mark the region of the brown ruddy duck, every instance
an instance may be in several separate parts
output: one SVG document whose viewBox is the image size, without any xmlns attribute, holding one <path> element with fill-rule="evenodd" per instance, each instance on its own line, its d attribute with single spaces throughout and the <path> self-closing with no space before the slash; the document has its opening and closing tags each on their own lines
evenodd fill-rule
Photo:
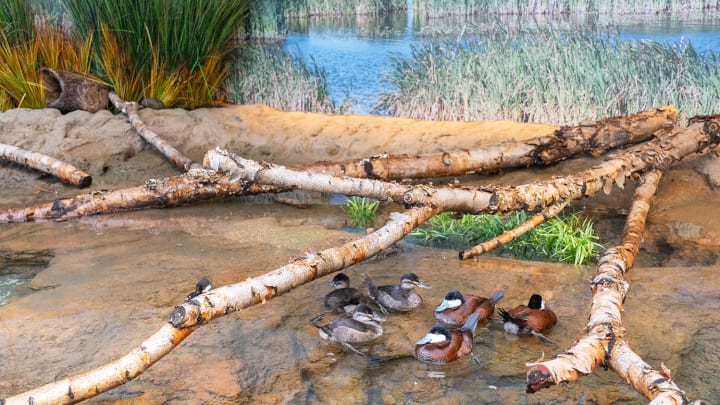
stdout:
<svg viewBox="0 0 720 405">
<path fill-rule="evenodd" d="M 366 298 L 359 290 L 350 287 L 350 279 L 345 273 L 338 273 L 332 280 L 327 282 L 326 284 L 335 288 L 335 289 L 324 296 L 324 304 L 326 308 L 337 313 L 344 313 L 353 310 L 356 305 L 366 302 Z"/>
<path fill-rule="evenodd" d="M 385 318 L 376 313 L 372 308 L 364 304 L 359 304 L 355 308 L 352 314 L 342 314 L 323 326 L 318 325 L 313 319 L 313 324 L 319 328 L 319 334 L 321 338 L 331 341 L 339 343 L 357 353 L 364 355 L 349 344 L 367 342 L 378 338 L 383 335 L 383 330 L 380 324 Z"/>
<path fill-rule="evenodd" d="M 498 311 L 503 319 L 503 326 L 505 331 L 514 334 L 531 334 L 537 336 L 547 342 L 552 343 L 552 341 L 540 333 L 551 329 L 557 322 L 556 314 L 546 305 L 544 299 L 538 294 L 533 294 L 530 298 L 527 306 L 521 305 L 509 310 L 500 308 Z"/>
<path fill-rule="evenodd" d="M 369 292 L 369 298 L 380 306 L 381 310 L 386 313 L 389 310 L 399 312 L 408 312 L 418 307 L 422 302 L 422 297 L 415 292 L 415 287 L 428 289 L 432 288 L 417 277 L 416 273 L 406 273 L 401 276 L 400 284 L 394 285 L 385 285 L 377 287 L 373 284 L 369 277 L 366 275 L 365 283 Z"/>
<path fill-rule="evenodd" d="M 185 301 L 189 301 L 198 296 L 211 290 L 212 286 L 210 282 L 207 277 L 202 277 L 196 284 L 194 291 L 188 294 Z"/>
<path fill-rule="evenodd" d="M 445 364 L 472 353 L 474 333 L 481 313 L 473 312 L 462 327 L 458 329 L 449 329 L 442 325 L 434 325 L 424 337 L 417 341 L 414 351 L 414 355 L 417 360 L 427 363 L 434 364 Z"/>
<path fill-rule="evenodd" d="M 487 318 L 494 313 L 496 303 L 502 299 L 505 293 L 503 290 L 498 291 L 489 298 L 486 298 L 473 295 L 464 295 L 455 289 L 447 293 L 442 303 L 435 308 L 434 313 L 434 317 L 445 324 L 456 327 L 462 325 L 470 315 L 476 312 L 480 314 L 479 320 L 481 321 Z"/>
</svg>

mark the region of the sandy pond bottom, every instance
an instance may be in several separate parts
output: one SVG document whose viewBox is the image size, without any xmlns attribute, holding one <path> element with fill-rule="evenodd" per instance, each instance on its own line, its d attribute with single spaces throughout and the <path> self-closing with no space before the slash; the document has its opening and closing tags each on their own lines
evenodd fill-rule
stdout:
<svg viewBox="0 0 720 405">
<path fill-rule="evenodd" d="M 446 367 L 430 367 L 407 357 L 370 368 L 364 360 L 320 339 L 309 320 L 322 311 L 322 296 L 330 289 L 323 284 L 331 277 L 316 280 L 268 302 L 218 319 L 194 332 L 181 345 L 133 381 L 92 399 L 90 403 L 346 403 L 350 404 L 467 403 L 645 403 L 645 399 L 611 371 L 600 370 L 576 383 L 553 387 L 534 394 L 525 394 L 525 363 L 570 347 L 586 323 L 590 298 L 589 281 L 595 269 L 488 257 L 460 262 L 455 252 L 400 243 L 385 254 L 345 270 L 357 288 L 366 273 L 378 283 L 394 283 L 403 272 L 414 271 L 434 288 L 421 292 L 426 302 L 416 313 L 389 316 L 381 340 L 359 348 L 374 355 L 409 354 L 412 346 L 433 324 L 432 309 L 450 288 L 487 296 L 499 289 L 507 290 L 501 306 L 512 306 L 525 302 L 531 293 L 541 293 L 560 316 L 559 324 L 548 335 L 556 344 L 544 344 L 535 339 L 510 336 L 494 325 L 484 325 L 474 351 L 481 364 L 464 359 Z M 207 276 L 218 286 L 260 275 L 286 264 L 290 258 L 356 239 L 358 235 L 339 230 L 345 218 L 339 206 L 319 205 L 303 210 L 277 204 L 252 204 L 239 200 L 168 210 L 157 210 L 95 217 L 62 223 L 6 225 L 0 237 L 4 249 L 17 252 L 52 251 L 48 266 L 26 285 L 26 293 L 0 308 L 0 399 L 95 367 L 124 355 L 161 327 L 176 304 L 181 302 L 200 277 Z M 720 281 L 715 267 L 644 267 L 640 265 L 630 272 L 631 291 L 625 304 L 624 321 L 630 346 L 656 369 L 662 362 L 673 371 L 674 380 L 692 397 L 720 403 L 717 377 L 720 373 L 720 349 L 715 337 L 720 334 Z"/>
</svg>

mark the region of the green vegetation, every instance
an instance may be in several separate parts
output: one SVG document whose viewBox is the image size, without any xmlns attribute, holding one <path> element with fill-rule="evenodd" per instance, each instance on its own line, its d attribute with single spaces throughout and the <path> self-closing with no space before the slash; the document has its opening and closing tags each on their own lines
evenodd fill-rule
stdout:
<svg viewBox="0 0 720 405">
<path fill-rule="evenodd" d="M 101 76 L 107 76 L 119 96 L 130 101 L 148 97 L 157 98 L 167 105 L 192 108 L 209 104 L 227 75 L 231 52 L 235 47 L 235 37 L 249 8 L 249 0 L 217 0 L 213 1 L 195 0 L 174 1 L 158 0 L 62 0 L 73 18 L 75 33 L 81 39 L 91 34 L 95 40 L 94 47 Z"/>
<path fill-rule="evenodd" d="M 454 0 L 413 0 L 414 10 L 417 16 L 438 17 L 457 15 L 497 14 L 510 15 L 553 15 L 558 16 L 573 13 L 591 13 L 621 15 L 626 14 L 640 14 L 694 10 L 700 11 L 708 7 L 707 1 L 701 0 L 630 0 L 624 1 L 602 0 L 553 0 L 543 1 L 473 0 L 458 1 Z"/>
<path fill-rule="evenodd" d="M 312 59 L 310 67 L 301 59 L 285 52 L 281 44 L 259 45 L 254 46 L 248 45 L 239 51 L 236 64 L 225 86 L 228 93 L 228 99 L 233 102 L 241 104 L 262 103 L 281 110 L 292 111 L 305 111 L 335 113 L 342 112 L 344 108 L 337 106 L 334 101 L 329 98 L 327 87 L 327 80 L 324 70 L 319 69 Z"/>
<path fill-rule="evenodd" d="M 351 226 L 357 228 L 367 228 L 373 225 L 376 213 L 380 203 L 379 201 L 363 197 L 351 197 L 347 199 L 346 210 L 351 222 Z"/>
<path fill-rule="evenodd" d="M 669 45 L 652 42 L 623 42 L 614 35 L 577 33 L 565 34 L 547 30 L 535 31 L 526 35 L 510 33 L 502 29 L 496 29 L 483 39 L 425 44 L 413 47 L 409 61 L 400 55 L 393 56 L 394 67 L 385 79 L 397 90 L 380 95 L 374 112 L 385 112 L 395 116 L 443 120 L 510 119 L 523 122 L 538 122 L 569 124 L 585 120 L 633 113 L 672 103 L 687 116 L 713 113 L 720 110 L 720 67 L 716 55 L 699 56 L 688 43 Z"/>
<path fill-rule="evenodd" d="M 526 259 L 544 258 L 564 263 L 585 264 L 598 255 L 598 250 L 603 247 L 597 242 L 598 238 L 594 233 L 591 220 L 581 219 L 576 213 L 552 218 L 531 231 L 500 248 L 499 254 L 505 253 L 515 257 Z M 424 225 L 411 232 L 409 236 L 419 243 L 455 249 L 464 249 L 491 239 L 521 224 L 529 219 L 528 214 L 521 211 L 507 217 L 487 214 L 481 215 L 466 214 L 459 217 L 451 212 L 442 213 L 432 218 Z"/>
</svg>

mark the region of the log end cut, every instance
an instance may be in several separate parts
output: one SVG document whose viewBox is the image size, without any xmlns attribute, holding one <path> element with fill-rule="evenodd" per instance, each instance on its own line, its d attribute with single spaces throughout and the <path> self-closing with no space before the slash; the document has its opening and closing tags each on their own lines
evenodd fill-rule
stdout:
<svg viewBox="0 0 720 405">
<path fill-rule="evenodd" d="M 527 374 L 527 382 L 526 393 L 534 393 L 540 390 L 540 389 L 555 385 L 555 382 L 552 374 L 548 368 L 543 365 L 539 364 L 531 367 Z"/>
</svg>

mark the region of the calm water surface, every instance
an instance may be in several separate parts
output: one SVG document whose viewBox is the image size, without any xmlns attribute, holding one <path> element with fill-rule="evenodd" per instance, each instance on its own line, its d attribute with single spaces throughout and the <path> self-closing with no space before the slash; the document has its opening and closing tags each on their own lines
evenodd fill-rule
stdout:
<svg viewBox="0 0 720 405">
<path fill-rule="evenodd" d="M 384 91 L 391 90 L 382 80 L 383 76 L 390 68 L 392 55 L 409 57 L 411 46 L 422 43 L 430 38 L 457 38 L 461 33 L 465 39 L 481 35 L 483 28 L 493 24 L 528 27 L 556 27 L 560 29 L 610 30 L 618 33 L 622 40 L 649 40 L 664 43 L 691 43 L 698 53 L 720 52 L 720 16 L 716 14 L 703 16 L 685 16 L 681 18 L 661 15 L 650 15 L 630 18 L 624 21 L 611 20 L 606 17 L 584 18 L 576 20 L 514 20 L 480 17 L 469 19 L 435 19 L 428 21 L 418 21 L 411 13 L 377 17 L 319 19 L 290 27 L 290 33 L 285 40 L 285 48 L 289 51 L 302 56 L 307 60 L 312 60 L 327 72 L 330 96 L 337 102 L 348 101 L 354 114 L 371 114 L 375 97 Z"/>
</svg>

